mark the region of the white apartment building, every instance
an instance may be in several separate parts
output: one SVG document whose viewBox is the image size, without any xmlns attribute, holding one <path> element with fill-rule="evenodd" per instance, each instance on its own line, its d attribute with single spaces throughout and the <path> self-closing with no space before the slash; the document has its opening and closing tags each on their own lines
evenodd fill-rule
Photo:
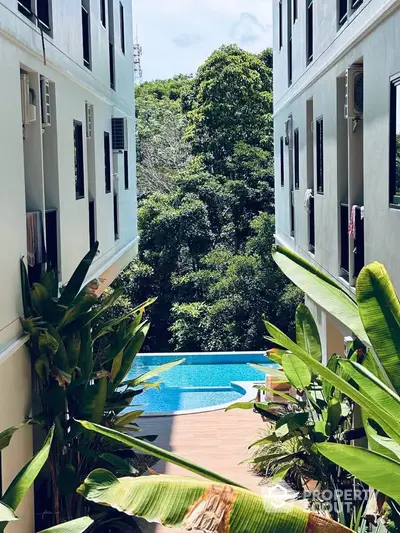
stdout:
<svg viewBox="0 0 400 533">
<path fill-rule="evenodd" d="M 274 0 L 274 110 L 275 134 L 276 241 L 307 259 L 337 280 L 353 295 L 357 276 L 364 265 L 376 260 L 384 263 L 396 287 L 400 291 L 400 279 L 398 238 L 400 234 L 400 144 L 398 140 L 400 129 L 400 3 L 396 0 Z M 343 348 L 343 336 L 349 333 L 322 309 L 309 301 L 319 326 L 325 357 Z"/>
<path fill-rule="evenodd" d="M 30 281 L 35 281 L 46 264 L 57 269 L 60 283 L 66 282 L 93 242 L 99 240 L 100 250 L 89 276 L 98 277 L 106 287 L 137 252 L 137 238 L 132 9 L 131 0 L 0 0 L 0 259 L 0 268 L 2 285 L 0 311 L 0 431 L 23 420 L 31 405 L 31 382 L 30 363 L 20 322 L 22 311 L 19 264 L 21 257 L 28 258 Z M 1 484 L 4 490 L 19 469 L 32 457 L 32 441 L 31 430 L 27 429 L 14 435 L 12 445 L 1 454 Z M 17 510 L 23 521 L 7 526 L 9 532 L 33 533 L 33 494 Z"/>
</svg>

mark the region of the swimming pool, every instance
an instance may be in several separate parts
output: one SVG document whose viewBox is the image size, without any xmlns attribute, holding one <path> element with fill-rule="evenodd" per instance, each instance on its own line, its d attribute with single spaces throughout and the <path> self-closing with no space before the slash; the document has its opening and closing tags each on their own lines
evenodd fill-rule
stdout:
<svg viewBox="0 0 400 533">
<path fill-rule="evenodd" d="M 136 377 L 161 365 L 169 362 L 184 358 L 185 362 L 151 380 L 158 381 L 162 379 L 160 390 L 150 389 L 143 393 L 134 401 L 135 405 L 142 404 L 146 415 L 154 415 L 164 413 L 204 410 L 221 407 L 238 400 L 249 394 L 254 398 L 255 394 L 252 383 L 256 381 L 262 382 L 266 378 L 264 373 L 251 367 L 247 363 L 255 363 L 275 367 L 274 363 L 265 357 L 263 352 L 250 353 L 246 352 L 236 352 L 232 353 L 196 354 L 184 354 L 183 353 L 138 355 L 132 367 L 128 379 Z"/>
</svg>

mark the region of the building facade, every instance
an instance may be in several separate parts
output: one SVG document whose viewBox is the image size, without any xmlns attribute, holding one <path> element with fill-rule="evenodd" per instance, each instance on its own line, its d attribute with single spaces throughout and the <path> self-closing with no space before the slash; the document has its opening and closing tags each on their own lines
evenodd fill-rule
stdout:
<svg viewBox="0 0 400 533">
<path fill-rule="evenodd" d="M 22 312 L 19 265 L 20 257 L 27 258 L 30 280 L 35 282 L 44 266 L 51 266 L 58 271 L 60 285 L 66 282 L 93 242 L 99 241 L 100 249 L 89 275 L 100 279 L 103 287 L 110 283 L 122 268 L 130 262 L 137 250 L 137 226 L 135 161 L 132 5 L 130 0 L 0 0 L 0 70 L 1 88 L 0 111 L 0 159 L 1 163 L 0 226 L 2 295 L 0 309 L 0 431 L 23 420 L 31 409 L 31 381 L 30 364 L 20 323 Z M 15 434 L 11 447 L 1 453 L 1 484 L 4 490 L 17 472 L 32 455 L 32 440 L 30 429 Z M 23 521 L 7 526 L 10 532 L 33 532 L 33 494 L 17 510 Z"/>
<path fill-rule="evenodd" d="M 400 6 L 399 0 L 274 0 L 274 95 L 276 222 L 276 241 L 296 252 L 340 282 L 350 295 L 354 295 L 357 276 L 364 265 L 376 260 L 385 264 L 396 288 L 400 289 L 399 253 L 396 244 L 400 229 L 400 145 L 398 138 L 400 127 Z M 338 350 L 343 351 L 343 337 L 350 333 L 321 308 L 309 301 L 320 329 L 325 358 Z"/>
</svg>

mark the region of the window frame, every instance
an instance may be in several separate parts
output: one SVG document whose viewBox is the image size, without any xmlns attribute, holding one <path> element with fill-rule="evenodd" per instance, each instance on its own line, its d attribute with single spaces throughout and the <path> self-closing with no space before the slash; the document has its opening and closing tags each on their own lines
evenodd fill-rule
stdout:
<svg viewBox="0 0 400 533">
<path fill-rule="evenodd" d="M 315 137 L 316 141 L 316 174 L 317 194 L 324 195 L 324 123 L 323 116 L 321 116 L 316 119 L 316 133 Z"/>
<path fill-rule="evenodd" d="M 84 66 L 90 70 L 92 70 L 92 61 L 91 44 L 90 11 L 89 7 L 86 1 L 82 0 L 81 5 L 82 30 L 82 50 L 83 62 Z M 86 16 L 87 26 L 87 43 L 85 43 L 84 18 Z M 87 57 L 85 56 L 87 51 Z"/>
<path fill-rule="evenodd" d="M 293 60 L 292 37 L 292 0 L 287 0 L 287 15 L 288 19 L 287 22 L 288 44 L 287 58 L 288 72 L 288 84 L 289 88 L 292 84 L 293 74 Z"/>
<path fill-rule="evenodd" d="M 125 190 L 129 190 L 130 183 L 129 176 L 129 157 L 128 150 L 125 150 L 124 153 L 124 184 Z"/>
<path fill-rule="evenodd" d="M 397 145 L 397 134 L 396 130 L 397 122 L 397 113 L 400 112 L 397 108 L 397 89 L 400 89 L 400 74 L 390 79 L 390 95 L 389 126 L 389 207 L 395 209 L 400 209 L 400 195 L 395 194 L 397 190 L 396 185 L 396 167 Z"/>
<path fill-rule="evenodd" d="M 38 26 L 42 27 L 44 32 L 48 33 L 52 31 L 52 22 L 51 17 L 52 19 L 51 4 L 51 0 L 36 0 L 36 13 L 38 24 Z M 48 23 L 42 20 L 39 15 L 39 2 L 41 1 L 45 1 L 46 3 L 46 11 L 47 15 Z"/>
<path fill-rule="evenodd" d="M 299 128 L 296 128 L 293 133 L 293 144 L 294 166 L 294 189 L 299 191 L 300 185 L 300 155 L 299 132 Z"/>
<path fill-rule="evenodd" d="M 281 187 L 284 187 L 285 177 L 284 158 L 284 138 L 282 135 L 280 138 L 280 175 Z"/>
<path fill-rule="evenodd" d="M 75 179 L 75 196 L 77 201 L 85 197 L 85 180 L 84 157 L 83 134 L 83 126 L 82 122 L 77 120 L 73 120 L 73 135 L 74 157 Z"/>
<path fill-rule="evenodd" d="M 111 193 L 112 186 L 111 185 L 111 137 L 110 132 L 104 131 L 103 140 L 104 138 L 104 158 L 105 180 L 105 193 L 107 194 Z"/>
</svg>

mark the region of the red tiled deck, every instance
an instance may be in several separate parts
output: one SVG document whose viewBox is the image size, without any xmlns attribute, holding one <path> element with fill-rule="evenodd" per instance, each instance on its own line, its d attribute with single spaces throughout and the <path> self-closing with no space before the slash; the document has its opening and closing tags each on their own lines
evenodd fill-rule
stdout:
<svg viewBox="0 0 400 533">
<path fill-rule="evenodd" d="M 206 413 L 165 417 L 141 418 L 139 423 L 145 434 L 158 434 L 156 444 L 239 483 L 255 491 L 259 490 L 260 479 L 252 475 L 247 464 L 238 464 L 251 455 L 247 447 L 262 435 L 262 431 L 265 426 L 260 416 L 249 410 L 233 410 L 228 412 L 216 411 Z M 174 475 L 195 475 L 177 466 L 159 461 L 153 468 L 158 473 Z M 151 531 L 158 533 L 166 531 L 172 532 L 171 528 L 167 530 L 157 524 L 145 528 L 146 532 Z"/>
</svg>

